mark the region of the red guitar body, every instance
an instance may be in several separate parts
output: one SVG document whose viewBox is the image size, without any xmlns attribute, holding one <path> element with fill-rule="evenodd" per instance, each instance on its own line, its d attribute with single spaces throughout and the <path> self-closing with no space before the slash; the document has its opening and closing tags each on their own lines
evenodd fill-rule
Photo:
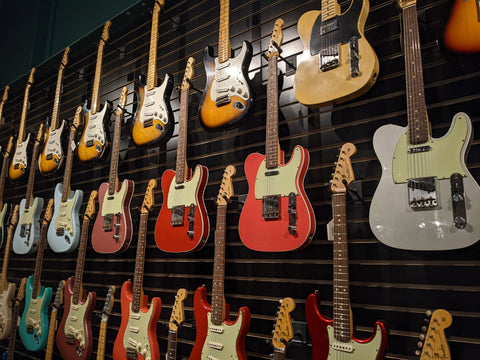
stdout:
<svg viewBox="0 0 480 360">
<path fill-rule="evenodd" d="M 304 179 L 309 163 L 309 154 L 307 150 L 297 144 L 289 162 L 284 165 L 284 155 L 282 151 L 279 159 L 280 163 L 277 169 L 298 166 L 297 171 L 287 173 L 292 174 L 296 177 L 289 182 L 294 185 L 295 189 L 290 189 L 297 194 L 295 198 L 296 208 L 296 232 L 292 235 L 289 231 L 289 196 L 280 196 L 279 215 L 276 219 L 264 219 L 262 214 L 263 206 L 263 201 L 261 197 L 257 199 L 255 195 L 255 187 L 259 177 L 268 178 L 259 172 L 260 167 L 264 166 L 265 156 L 258 153 L 253 153 L 248 156 L 244 164 L 245 173 L 249 186 L 249 191 L 240 216 L 239 225 L 239 232 L 241 240 L 248 248 L 258 251 L 288 251 L 301 249 L 309 244 L 315 232 L 316 226 L 314 211 L 304 191 Z M 282 181 L 282 173 L 277 180 Z M 276 194 L 263 194 L 267 196 Z"/>
<path fill-rule="evenodd" d="M 71 360 L 75 359 L 82 360 L 90 359 L 93 350 L 92 315 L 95 308 L 96 300 L 96 292 L 88 292 L 84 291 L 79 302 L 79 307 L 84 307 L 87 302 L 83 319 L 83 323 L 79 323 L 78 326 L 83 327 L 84 336 L 81 341 L 85 343 L 82 347 L 78 338 L 74 339 L 74 344 L 68 344 L 65 327 L 69 327 L 66 324 L 69 316 L 76 316 L 71 309 L 72 301 L 71 301 L 74 291 L 74 277 L 69 277 L 66 282 L 64 296 L 65 296 L 63 316 L 56 334 L 56 344 L 63 358 Z"/>
<path fill-rule="evenodd" d="M 132 239 L 132 221 L 130 211 L 130 204 L 134 189 L 134 182 L 130 180 L 122 180 L 120 189 L 111 196 L 108 195 L 108 183 L 102 183 L 98 191 L 99 205 L 99 210 L 94 225 L 91 237 L 92 239 L 92 246 L 97 253 L 114 253 L 126 251 Z M 105 215 L 102 212 L 109 213 L 111 208 L 113 214 L 111 224 L 110 230 L 104 230 Z M 121 211 L 121 216 L 115 215 Z M 108 205 L 108 210 L 103 208 Z"/>
<path fill-rule="evenodd" d="M 207 300 L 207 289 L 204 285 L 196 289 L 194 297 L 194 312 L 196 328 L 196 336 L 195 341 L 189 360 L 202 360 L 202 352 L 208 333 L 208 321 L 207 314 L 211 312 L 211 306 Z M 245 342 L 250 324 L 250 310 L 246 307 L 240 307 L 236 321 L 231 321 L 228 316 L 224 319 L 223 324 L 228 327 L 234 325 L 238 321 L 240 316 L 242 317 L 242 322 L 240 330 L 238 334 L 236 345 L 236 353 L 239 360 L 247 360 L 245 348 Z M 229 314 L 230 308 L 227 303 L 225 313 Z"/>
<path fill-rule="evenodd" d="M 162 303 L 159 297 L 152 298 L 150 308 L 148 306 L 148 296 L 144 294 L 143 303 L 138 314 L 142 317 L 149 316 L 147 329 L 140 329 L 136 335 L 135 341 L 142 341 L 145 337 L 146 334 L 148 338 L 148 346 L 150 350 L 152 360 L 160 359 L 160 353 L 157 338 L 157 323 L 160 316 Z M 115 340 L 113 351 L 113 359 L 118 360 L 128 360 L 126 349 L 124 345 L 124 336 L 128 326 L 130 317 L 130 307 L 133 298 L 132 291 L 132 281 L 125 281 L 122 286 L 121 293 L 121 324 Z M 137 352 L 137 360 L 144 360 L 145 358 L 142 354 Z"/>
<path fill-rule="evenodd" d="M 163 173 L 162 178 L 163 203 L 156 223 L 155 232 L 155 238 L 157 246 L 163 251 L 176 253 L 194 251 L 201 249 L 204 245 L 208 237 L 210 229 L 209 220 L 204 201 L 204 193 L 208 178 L 208 170 L 205 166 L 197 165 L 194 172 L 193 177 L 191 177 L 191 169 L 187 169 L 188 179 L 181 185 L 185 189 L 189 189 L 190 194 L 188 203 L 183 202 L 183 204 L 172 202 L 174 206 L 180 205 L 184 205 L 182 225 L 172 225 L 171 221 L 172 215 L 172 208 L 168 206 L 168 200 L 170 195 L 173 199 L 177 197 L 170 193 L 171 186 L 175 185 L 175 178 L 176 172 L 172 170 L 167 170 Z M 192 238 L 187 234 L 190 229 L 189 217 L 190 209 L 190 205 L 194 200 L 198 204 L 194 207 L 193 230 Z"/>
</svg>

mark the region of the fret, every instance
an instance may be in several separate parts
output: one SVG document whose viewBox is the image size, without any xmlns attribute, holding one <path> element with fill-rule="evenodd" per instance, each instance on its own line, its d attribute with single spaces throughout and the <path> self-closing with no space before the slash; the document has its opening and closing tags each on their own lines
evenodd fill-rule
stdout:
<svg viewBox="0 0 480 360">
<path fill-rule="evenodd" d="M 136 261 L 133 284 L 132 289 L 132 312 L 137 313 L 140 311 L 140 307 L 141 303 L 143 290 L 142 289 L 143 283 L 144 267 L 145 253 L 146 237 L 148 214 L 142 212 L 140 215 L 139 228 L 137 250 L 136 257 Z"/>
<path fill-rule="evenodd" d="M 218 205 L 217 210 L 217 225 L 215 233 L 215 248 L 214 269 L 212 295 L 212 314 L 211 319 L 213 324 L 218 325 L 222 324 L 224 316 L 223 311 L 225 264 L 225 253 L 226 215 L 227 205 Z"/>
<path fill-rule="evenodd" d="M 22 143 L 25 139 L 25 129 L 26 119 L 29 102 L 29 99 L 28 101 L 31 86 L 30 82 L 26 87 L 25 92 L 24 99 L 22 107 L 22 112 L 19 130 L 18 139 L 18 143 Z"/>
<path fill-rule="evenodd" d="M 105 355 L 106 336 L 105 336 L 107 329 L 107 321 L 102 320 L 100 326 L 100 330 L 98 339 L 97 360 L 103 360 Z"/>
<path fill-rule="evenodd" d="M 321 3 L 321 18 L 322 22 L 324 22 L 335 17 L 336 17 L 336 10 L 337 4 L 335 0 L 322 0 Z"/>
<path fill-rule="evenodd" d="M 84 272 L 85 257 L 89 233 L 90 217 L 85 215 L 83 219 L 82 227 L 81 232 L 81 238 L 78 250 L 77 264 L 76 267 L 74 281 L 74 290 L 72 298 L 72 304 L 78 304 L 81 294 L 82 290 L 83 270 Z"/>
<path fill-rule="evenodd" d="M 158 37 L 158 22 L 160 10 L 160 5 L 157 3 L 155 3 L 153 11 L 152 19 L 151 34 L 150 43 L 149 58 L 147 75 L 147 79 L 146 90 L 150 91 L 156 86 L 157 80 L 156 65 Z"/>
<path fill-rule="evenodd" d="M 10 254 L 10 250 L 13 236 L 15 227 L 15 225 L 11 224 L 10 223 L 8 230 L 5 248 L 4 253 L 4 257 L 2 266 L 2 270 L 0 284 L 0 292 L 4 293 L 7 289 L 8 282 L 7 281 L 7 275 L 8 265 Z"/>
<path fill-rule="evenodd" d="M 177 149 L 176 169 L 175 182 L 179 184 L 184 182 L 186 177 L 185 171 L 186 167 L 187 132 L 188 122 L 188 88 L 186 89 L 182 89 L 181 94 L 181 103 L 179 119 L 179 127 Z"/>
<path fill-rule="evenodd" d="M 176 360 L 176 356 L 177 338 L 177 331 L 171 330 L 169 330 L 168 339 L 168 344 L 167 349 L 166 360 Z"/>
<path fill-rule="evenodd" d="M 279 145 L 278 130 L 278 56 L 272 56 L 268 58 L 268 71 L 267 94 L 267 106 L 266 113 L 267 111 L 266 136 L 266 169 L 272 169 L 278 167 L 278 155 L 280 147 Z"/>
<path fill-rule="evenodd" d="M 112 144 L 111 159 L 108 185 L 108 194 L 113 196 L 118 186 L 118 176 L 119 152 L 121 129 L 121 124 L 123 116 L 123 111 L 117 111 L 115 115 L 115 121 L 113 142 Z"/>
<path fill-rule="evenodd" d="M 56 130 L 58 126 L 59 120 L 59 113 L 60 95 L 62 88 L 62 82 L 64 70 L 64 66 L 60 66 L 59 72 L 58 72 L 56 88 L 55 94 L 54 103 L 52 114 L 50 129 L 52 130 Z"/>
<path fill-rule="evenodd" d="M 229 27 L 229 15 L 230 7 L 229 0 L 220 0 L 220 20 L 219 37 L 218 58 L 218 62 L 222 63 L 226 61 L 230 58 L 230 52 Z"/>
<path fill-rule="evenodd" d="M 35 270 L 34 274 L 33 287 L 31 295 L 32 299 L 36 299 L 38 295 L 38 291 L 40 290 L 40 281 L 42 269 L 44 255 L 44 251 L 46 247 L 47 238 L 47 234 L 49 222 L 44 219 L 42 223 L 40 234 L 40 239 L 38 245 L 36 260 Z M 49 200 L 52 201 L 54 200 Z"/>
<path fill-rule="evenodd" d="M 71 187 L 70 188 L 71 181 L 71 177 L 73 165 L 73 147 L 75 143 L 76 127 L 72 127 L 69 138 L 67 146 L 67 157 L 65 165 L 63 184 L 62 196 L 61 200 L 63 203 L 67 201 L 70 195 Z"/>
<path fill-rule="evenodd" d="M 0 207 L 3 208 L 3 197 L 6 178 L 7 176 L 10 159 L 10 153 L 13 142 L 12 136 L 9 140 L 9 144 L 3 158 L 2 165 L 2 169 L 0 175 Z"/>
</svg>

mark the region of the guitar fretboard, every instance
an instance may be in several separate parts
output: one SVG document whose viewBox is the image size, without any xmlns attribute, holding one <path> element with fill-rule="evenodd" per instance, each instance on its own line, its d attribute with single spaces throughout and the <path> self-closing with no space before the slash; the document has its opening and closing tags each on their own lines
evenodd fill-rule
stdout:
<svg viewBox="0 0 480 360">
<path fill-rule="evenodd" d="M 156 85 L 157 79 L 156 66 L 157 54 L 158 32 L 158 23 L 160 10 L 160 5 L 157 3 L 155 3 L 154 6 L 152 18 L 151 35 L 150 41 L 149 60 L 148 65 L 146 90 L 152 90 Z"/>
<path fill-rule="evenodd" d="M 59 113 L 60 95 L 62 87 L 62 82 L 64 70 L 64 65 L 62 64 L 61 63 L 57 78 L 57 81 L 55 94 L 54 103 L 50 128 L 52 130 L 56 130 L 58 126 L 59 120 Z"/>
<path fill-rule="evenodd" d="M 213 284 L 212 292 L 211 311 L 212 312 L 211 319 L 212 323 L 216 325 L 220 325 L 223 323 L 224 313 L 223 315 L 224 293 L 225 261 L 225 253 L 226 243 L 225 239 L 226 231 L 226 221 L 227 205 L 217 205 L 217 215 L 215 237 L 215 254 L 214 261 Z"/>
<path fill-rule="evenodd" d="M 38 139 L 34 139 L 35 143 L 32 155 L 31 163 L 29 171 L 29 175 L 27 188 L 26 195 L 25 209 L 29 209 L 32 203 L 33 199 L 33 191 L 38 160 L 39 156 L 40 141 Z"/>
<path fill-rule="evenodd" d="M 98 340 L 97 356 L 96 360 L 103 360 L 105 355 L 106 338 L 107 324 L 108 321 L 106 319 L 104 322 L 103 318 L 100 325 L 100 330 Z"/>
<path fill-rule="evenodd" d="M 9 337 L 7 360 L 14 360 L 15 349 L 16 333 L 17 333 L 16 328 L 16 322 L 19 315 L 20 301 L 16 299 L 15 304 L 13 308 L 13 312 L 12 316 L 13 322 L 13 327 L 10 332 Z"/>
<path fill-rule="evenodd" d="M 146 234 L 148 217 L 148 213 L 142 212 L 140 215 L 139 228 L 137 249 L 135 265 L 135 269 L 132 290 L 132 312 L 138 313 L 140 310 L 140 308 L 142 297 L 143 278 L 144 272 L 145 248 L 146 244 Z"/>
<path fill-rule="evenodd" d="M 85 215 L 83 219 L 82 227 L 81 232 L 81 237 L 78 252 L 77 262 L 74 280 L 74 289 L 72 299 L 72 304 L 78 304 L 82 287 L 83 274 L 85 261 L 85 257 L 88 239 L 90 220 L 89 216 Z"/>
<path fill-rule="evenodd" d="M 229 17 L 230 7 L 229 0 L 220 0 L 220 18 L 219 35 L 218 56 L 218 60 L 220 64 L 226 61 L 230 58 L 230 51 L 229 28 Z"/>
<path fill-rule="evenodd" d="M 4 252 L 4 256 L 0 281 L 0 292 L 2 292 L 6 291 L 8 282 L 7 281 L 7 274 L 10 251 L 13 235 L 14 233 L 15 225 L 10 224 L 8 230 L 5 249 Z"/>
<path fill-rule="evenodd" d="M 68 150 L 67 151 L 67 159 L 66 159 L 64 175 L 62 195 L 61 201 L 66 202 L 70 195 L 70 190 L 71 178 L 73 163 L 73 149 L 72 147 L 75 142 L 76 128 L 73 126 L 70 132 L 69 141 L 67 145 Z"/>
<path fill-rule="evenodd" d="M 96 68 L 95 72 L 93 88 L 92 93 L 92 99 L 90 113 L 92 116 L 100 110 L 99 96 L 100 78 L 101 80 L 102 67 L 103 55 L 105 43 L 102 38 L 99 43 L 98 48 L 96 63 Z"/>
<path fill-rule="evenodd" d="M 185 180 L 186 158 L 187 142 L 188 112 L 188 97 L 189 89 L 183 89 L 181 92 L 181 103 L 179 119 L 179 127 L 177 149 L 176 169 L 175 182 L 178 184 L 183 183 Z"/>
<path fill-rule="evenodd" d="M 38 245 L 36 261 L 34 276 L 33 287 L 31 295 L 32 299 L 36 299 L 38 295 L 40 281 L 42 269 L 43 264 L 44 252 L 46 245 L 47 239 L 46 235 L 48 230 L 49 222 L 44 219 L 42 223 L 40 234 L 40 239 Z"/>
<path fill-rule="evenodd" d="M 2 169 L 0 175 L 0 207 L 3 207 L 3 194 L 4 192 L 5 182 L 10 161 L 10 154 L 7 148 L 7 150 L 4 155 L 4 157 L 2 163 Z M 10 137 L 9 144 L 13 141 Z M 7 147 L 10 148 L 10 147 L 11 146 Z"/>
<path fill-rule="evenodd" d="M 119 150 L 121 131 L 121 124 L 123 116 L 123 111 L 118 111 L 117 109 L 115 117 L 115 123 L 113 140 L 110 164 L 109 180 L 108 193 L 109 195 L 113 195 L 117 189 L 118 183 L 118 172 L 119 154 Z"/>
<path fill-rule="evenodd" d="M 27 112 L 28 111 L 29 95 L 31 85 L 32 84 L 28 83 L 25 90 L 24 101 L 23 100 L 22 112 L 19 130 L 17 142 L 22 143 L 25 139 L 25 127 Z"/>
<path fill-rule="evenodd" d="M 267 115 L 266 124 L 266 165 L 267 169 L 272 169 L 278 167 L 279 140 L 278 135 L 278 77 L 277 73 L 278 69 L 278 56 L 272 56 L 268 58 L 268 71 L 267 94 L 267 107 L 266 111 Z"/>
<path fill-rule="evenodd" d="M 177 331 L 173 330 L 169 330 L 168 339 L 168 343 L 166 356 L 166 360 L 176 360 L 177 337 Z"/>
<path fill-rule="evenodd" d="M 321 3 L 321 18 L 322 22 L 324 22 L 335 17 L 336 15 L 336 10 L 337 4 L 336 0 L 322 0 Z"/>
<path fill-rule="evenodd" d="M 45 352 L 45 360 L 52 360 L 54 346 L 55 338 L 55 333 L 57 317 L 58 311 L 56 307 L 53 307 L 52 310 L 50 320 L 47 345 Z"/>
</svg>

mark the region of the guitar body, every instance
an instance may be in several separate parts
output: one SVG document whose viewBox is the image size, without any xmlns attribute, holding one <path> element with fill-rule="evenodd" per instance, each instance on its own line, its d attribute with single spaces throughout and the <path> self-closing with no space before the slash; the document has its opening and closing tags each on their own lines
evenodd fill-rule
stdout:
<svg viewBox="0 0 480 360">
<path fill-rule="evenodd" d="M 30 141 L 30 133 L 28 133 L 26 139 L 22 142 L 16 142 L 15 145 L 14 154 L 11 161 L 9 168 L 9 178 L 12 180 L 16 180 L 23 176 L 27 170 L 28 164 L 28 153 Z"/>
<path fill-rule="evenodd" d="M 444 45 L 450 50 L 455 52 L 471 54 L 480 52 L 480 15 L 478 7 L 477 0 L 456 0 L 453 5 L 451 12 L 444 31 Z"/>
<path fill-rule="evenodd" d="M 62 202 L 63 183 L 58 183 L 55 188 L 54 197 L 54 213 L 48 229 L 47 236 L 49 246 L 55 253 L 62 253 L 74 251 L 77 247 L 79 242 L 81 230 L 79 218 L 79 213 L 83 198 L 83 190 L 70 191 L 70 195 L 66 202 Z"/>
<path fill-rule="evenodd" d="M 249 186 L 249 191 L 240 216 L 239 225 L 239 232 L 242 242 L 250 249 L 260 251 L 287 251 L 301 249 L 309 244 L 315 232 L 316 222 L 313 210 L 304 190 L 304 179 L 309 163 L 309 152 L 298 144 L 294 149 L 290 161 L 284 165 L 283 151 L 279 159 L 280 163 L 276 169 L 265 170 L 265 156 L 258 153 L 253 153 L 248 156 L 244 165 L 245 173 Z M 280 195 L 279 216 L 274 219 L 264 219 L 263 214 L 263 196 Z M 295 193 L 296 219 L 296 232 L 292 235 L 289 231 L 289 197 L 291 193 Z M 274 170 L 279 172 L 274 176 L 266 176 L 265 172 Z"/>
<path fill-rule="evenodd" d="M 206 76 L 206 86 L 200 104 L 199 111 L 199 115 L 202 122 L 207 128 L 215 128 L 234 123 L 244 117 L 247 113 L 252 102 L 252 97 L 251 90 L 249 86 L 248 70 L 252 56 L 252 45 L 248 42 L 244 40 L 241 51 L 235 58 L 230 58 L 221 65 L 213 55 L 213 47 L 207 46 L 204 52 L 204 61 Z"/>
<path fill-rule="evenodd" d="M 158 247 L 162 250 L 168 252 L 182 252 L 195 251 L 201 249 L 204 245 L 208 237 L 210 229 L 209 220 L 204 201 L 204 193 L 206 185 L 208 181 L 208 170 L 205 166 L 197 165 L 192 177 L 182 183 L 178 184 L 174 181 L 176 172 L 172 170 L 166 170 L 162 176 L 162 189 L 165 199 L 163 203 L 156 223 L 155 232 L 155 239 Z M 182 225 L 172 225 L 172 210 L 176 207 L 180 207 L 183 212 L 183 216 L 179 215 Z M 193 211 L 194 217 L 190 216 L 193 204 Z M 190 237 L 188 231 L 194 230 Z M 193 229 L 190 223 L 193 219 Z M 190 169 L 186 173 L 191 174 Z"/>
<path fill-rule="evenodd" d="M 12 315 L 13 307 L 12 309 L 13 300 L 15 296 L 16 287 L 15 283 L 8 283 L 7 288 L 4 292 L 0 293 L 0 341 L 8 337 L 12 328 L 13 322 Z"/>
<path fill-rule="evenodd" d="M 64 131 L 65 121 L 62 121 L 60 127 L 55 130 L 51 130 L 51 127 L 47 128 L 46 133 L 46 138 L 44 147 L 42 152 L 39 157 L 38 161 L 39 167 L 40 172 L 44 175 L 51 174 L 60 168 L 63 162 L 64 156 L 62 145 L 62 136 Z"/>
<path fill-rule="evenodd" d="M 29 276 L 26 285 L 26 297 L 25 308 L 20 321 L 19 328 L 19 333 L 22 341 L 26 349 L 30 351 L 39 351 L 45 348 L 48 340 L 49 321 L 48 312 L 52 296 L 52 288 L 42 286 L 36 299 L 32 299 L 33 284 L 34 280 L 33 276 Z"/>
<path fill-rule="evenodd" d="M 107 149 L 109 137 L 109 133 L 106 129 L 106 122 L 110 119 L 112 104 L 107 101 L 103 106 L 102 110 L 92 115 L 86 107 L 86 102 L 84 105 L 84 127 L 81 138 L 77 147 L 77 153 L 80 161 L 87 162 L 101 159 Z"/>
<path fill-rule="evenodd" d="M 77 359 L 85 360 L 90 359 L 93 350 L 92 315 L 95 308 L 96 300 L 96 292 L 90 292 L 87 294 L 85 290 L 78 304 L 73 304 L 72 299 L 74 291 L 74 277 L 70 277 L 66 282 L 65 293 L 65 305 L 62 319 L 58 328 L 56 338 L 57 346 L 61 354 L 64 359 Z"/>
<path fill-rule="evenodd" d="M 332 36 L 336 38 L 335 43 L 339 44 L 338 52 L 339 56 L 337 67 L 321 70 L 319 55 L 321 49 L 326 47 L 321 45 L 322 41 L 320 34 L 321 18 L 321 11 L 310 11 L 303 14 L 299 19 L 297 29 L 303 44 L 304 51 L 300 58 L 295 75 L 294 85 L 295 97 L 302 103 L 308 106 L 322 106 L 346 101 L 361 95 L 373 86 L 379 71 L 379 61 L 372 47 L 365 38 L 363 30 L 369 11 L 369 0 L 352 0 L 349 9 L 342 14 L 337 13 L 338 29 Z M 350 40 L 354 37 L 358 38 L 359 72 L 358 76 L 352 76 L 350 57 Z"/>
<path fill-rule="evenodd" d="M 99 253 L 112 253 L 121 252 L 127 249 L 132 239 L 132 221 L 130 211 L 130 204 L 134 189 L 134 182 L 130 180 L 123 180 L 120 189 L 113 194 L 112 196 L 108 195 L 108 183 L 102 183 L 98 191 L 99 197 L 99 210 L 94 225 L 91 237 L 94 250 Z"/>
<path fill-rule="evenodd" d="M 476 220 L 480 214 L 480 188 L 469 172 L 464 161 L 472 136 L 472 128 L 470 118 L 464 113 L 456 113 L 450 128 L 443 137 L 436 139 L 430 138 L 428 143 L 422 144 L 431 146 L 431 151 L 415 154 L 408 154 L 408 156 L 421 156 L 422 164 L 429 164 L 428 171 L 418 171 L 415 177 L 436 177 L 435 185 L 438 205 L 432 208 L 413 210 L 409 205 L 406 180 L 408 176 L 407 171 L 407 128 L 393 125 L 382 126 L 374 134 L 373 145 L 382 167 L 382 175 L 372 200 L 369 217 L 371 229 L 379 241 L 391 247 L 410 250 L 446 250 L 463 248 L 473 244 L 480 238 L 480 228 L 477 224 Z M 450 178 L 453 173 L 462 173 L 467 226 L 463 229 L 457 228 L 454 224 Z"/>
<path fill-rule="evenodd" d="M 127 348 L 136 348 L 136 358 L 140 360 L 152 359 L 150 360 L 160 359 L 160 353 L 157 338 L 157 324 L 161 311 L 161 299 L 157 297 L 152 298 L 150 306 L 148 308 L 148 296 L 143 296 L 143 302 L 138 313 L 132 313 L 131 308 L 133 296 L 132 293 L 132 284 L 129 280 L 123 283 L 121 293 L 121 314 L 122 314 L 120 327 L 115 340 L 113 351 L 113 359 L 118 360 L 125 360 L 133 357 L 127 357 Z M 130 331 L 131 328 L 138 328 L 137 332 Z"/>
<path fill-rule="evenodd" d="M 196 327 L 196 336 L 194 345 L 189 360 L 229 359 L 236 360 L 247 360 L 245 349 L 245 342 L 250 324 L 250 311 L 246 306 L 239 309 L 238 315 L 235 321 L 230 321 L 228 315 L 221 326 L 213 325 L 210 320 L 211 306 L 207 300 L 207 290 L 205 286 L 200 286 L 196 291 L 194 297 L 194 312 Z M 219 343 L 223 344 L 223 349 L 216 349 L 210 346 L 209 343 Z M 226 305 L 226 313 L 228 314 L 230 306 Z M 208 331 L 214 328 L 219 331 Z"/>
<path fill-rule="evenodd" d="M 0 248 L 2 248 L 4 243 L 7 240 L 8 223 L 10 216 L 11 211 L 12 209 L 12 205 L 8 203 L 4 203 L 1 211 L 0 212 Z"/>
<path fill-rule="evenodd" d="M 173 75 L 167 73 L 161 85 L 150 90 L 146 90 L 146 86 L 141 76 L 137 83 L 137 98 L 139 102 L 132 130 L 132 138 L 136 145 L 141 146 L 149 146 L 161 144 L 169 140 L 173 133 L 174 127 L 174 118 L 170 103 L 170 98 L 173 88 Z"/>
<path fill-rule="evenodd" d="M 43 198 L 37 197 L 33 199 L 32 203 L 28 209 L 25 209 L 26 200 L 22 199 L 20 203 L 19 214 L 20 212 L 20 218 L 15 230 L 13 240 L 13 249 L 16 254 L 27 254 L 35 252 L 37 250 L 40 234 L 40 217 L 43 207 Z"/>
</svg>

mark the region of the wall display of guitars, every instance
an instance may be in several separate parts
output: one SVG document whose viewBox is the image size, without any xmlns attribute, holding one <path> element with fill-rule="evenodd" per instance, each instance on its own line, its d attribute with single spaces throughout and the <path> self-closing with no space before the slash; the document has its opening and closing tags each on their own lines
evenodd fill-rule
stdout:
<svg viewBox="0 0 480 360">
<path fill-rule="evenodd" d="M 9 166 L 10 160 L 10 156 L 12 152 L 13 146 L 13 137 L 10 137 L 8 143 L 6 150 L 3 156 L 2 167 L 0 175 L 0 232 L 0 248 L 3 248 L 4 243 L 7 236 L 7 229 L 12 205 L 8 203 L 3 201 L 4 195 L 5 183 Z"/>
<path fill-rule="evenodd" d="M 455 0 L 449 18 L 445 27 L 443 39 L 445 46 L 450 50 L 458 53 L 469 54 L 474 54 L 480 52 L 480 1 L 476 0 Z"/>
<path fill-rule="evenodd" d="M 24 299 L 25 295 L 25 289 L 27 280 L 26 278 L 22 278 L 18 291 L 17 295 L 14 301 L 12 318 L 17 320 L 19 313 L 20 305 Z M 15 360 L 15 351 L 16 333 L 17 335 L 16 327 L 16 323 L 14 327 L 8 337 L 8 348 L 7 352 L 2 355 L 2 360 Z"/>
</svg>

